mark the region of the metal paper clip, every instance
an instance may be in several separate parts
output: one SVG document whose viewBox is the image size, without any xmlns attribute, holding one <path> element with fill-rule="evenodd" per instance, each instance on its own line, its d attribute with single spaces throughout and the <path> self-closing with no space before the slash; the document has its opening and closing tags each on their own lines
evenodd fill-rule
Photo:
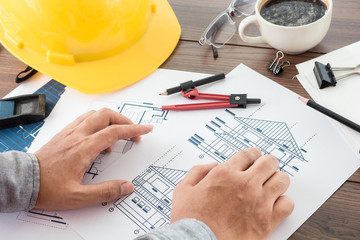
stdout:
<svg viewBox="0 0 360 240">
<path fill-rule="evenodd" d="M 291 64 L 289 61 L 283 61 L 277 68 L 273 70 L 273 73 L 276 75 L 280 74 L 284 69 L 285 68 L 292 65 Z"/>
<path fill-rule="evenodd" d="M 331 85 L 336 86 L 338 80 L 349 77 L 349 76 L 356 75 L 356 74 L 360 75 L 360 71 L 354 71 L 343 75 L 337 76 L 335 77 L 334 71 L 350 71 L 355 70 L 358 68 L 360 68 L 360 64 L 354 67 L 332 67 L 329 63 L 326 65 L 316 61 L 315 66 L 313 70 L 318 83 L 320 89 L 326 88 L 327 87 Z"/>
<path fill-rule="evenodd" d="M 268 67 L 267 67 L 273 74 L 277 75 L 281 73 L 285 67 L 287 67 L 291 65 L 289 61 L 283 61 L 280 65 L 280 60 L 284 58 L 284 53 L 282 51 L 278 51 L 276 54 L 276 58 L 272 61 L 270 63 Z"/>
</svg>

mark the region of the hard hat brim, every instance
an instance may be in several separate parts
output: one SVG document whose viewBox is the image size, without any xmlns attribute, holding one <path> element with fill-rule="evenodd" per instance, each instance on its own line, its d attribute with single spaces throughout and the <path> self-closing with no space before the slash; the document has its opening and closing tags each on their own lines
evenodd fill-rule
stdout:
<svg viewBox="0 0 360 240">
<path fill-rule="evenodd" d="M 5 36 L 5 30 L 0 23 L 0 39 L 2 44 L 14 55 L 22 61 L 42 73 L 62 83 L 67 86 L 84 93 L 95 94 L 114 91 L 130 85 L 142 79 L 150 74 L 158 68 L 171 54 L 175 48 L 179 40 L 181 33 L 181 29 L 175 14 L 166 0 L 155 0 L 156 12 L 151 18 L 148 29 L 144 34 L 137 42 L 127 49 L 115 55 L 103 59 L 77 63 L 72 66 L 61 65 L 47 62 L 46 57 L 37 54 L 27 50 L 15 47 Z"/>
</svg>

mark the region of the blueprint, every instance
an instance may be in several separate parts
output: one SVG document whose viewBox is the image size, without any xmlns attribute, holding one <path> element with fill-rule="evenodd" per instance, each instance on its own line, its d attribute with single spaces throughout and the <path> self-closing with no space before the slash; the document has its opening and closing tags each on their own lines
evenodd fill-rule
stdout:
<svg viewBox="0 0 360 240">
<path fill-rule="evenodd" d="M 82 239 L 69 226 L 63 218 L 55 211 L 32 210 L 14 213 L 0 214 L 0 231 L 2 235 L 10 238 L 19 239 L 25 238 L 29 240 L 32 239 Z M 65 90 L 65 86 L 58 82 L 38 73 L 33 77 L 22 84 L 8 95 L 7 97 L 31 93 L 46 94 L 46 117 L 48 117 L 55 107 L 61 96 Z M 0 130 L 0 152 L 15 150 L 27 152 L 47 119 L 33 123 Z"/>
<path fill-rule="evenodd" d="M 216 161 L 221 164 L 238 151 L 253 146 L 259 147 L 264 154 L 273 154 L 280 162 L 279 170 L 290 174 L 291 184 L 286 194 L 293 198 L 296 206 L 294 212 L 275 231 L 269 239 L 286 239 L 312 215 L 360 166 L 359 153 L 355 153 L 325 116 L 309 108 L 299 101 L 297 95 L 243 65 L 239 65 L 222 81 L 199 87 L 199 92 L 224 94 L 247 93 L 250 98 L 262 98 L 262 105 L 250 105 L 245 109 L 230 108 L 182 112 L 160 111 L 158 106 L 165 105 L 190 103 L 179 94 L 168 96 L 159 96 L 159 92 L 195 77 L 201 78 L 205 75 L 177 71 L 159 70 L 144 80 L 117 93 L 94 96 L 83 95 L 74 91 L 66 91 L 58 104 L 59 109 L 66 110 L 71 117 L 50 120 L 43 126 L 50 131 L 41 131 L 38 137 L 38 146 L 49 137 L 49 133 L 53 126 L 62 127 L 79 115 L 91 109 L 106 107 L 123 113 L 137 123 L 151 123 L 155 126 L 152 132 L 142 137 L 142 141 L 130 144 L 122 143 L 116 146 L 112 153 L 101 154 L 94 164 L 93 168 L 89 168 L 90 177 L 86 182 L 90 184 L 113 179 L 124 179 L 132 181 L 135 187 L 134 192 L 126 197 L 110 202 L 92 206 L 83 209 L 60 212 L 69 223 L 84 239 L 131 239 L 153 229 L 170 223 L 172 196 L 175 187 L 194 165 Z M 126 108 L 130 110 L 121 112 Z"/>
<path fill-rule="evenodd" d="M 37 122 L 10 128 L 2 129 L 0 131 L 0 152 L 3 152 L 13 150 L 24 151 L 26 152 L 40 130 L 44 123 L 44 120 Z M 46 112 L 45 114 L 46 118 L 50 114 L 57 102 L 60 98 L 65 89 L 65 86 L 55 80 L 51 80 L 36 91 L 33 93 L 40 94 L 45 94 L 46 98 Z"/>
<path fill-rule="evenodd" d="M 162 111 L 159 107 L 152 104 L 146 103 L 142 103 L 122 102 L 113 106 L 111 106 L 115 103 L 105 103 L 100 101 L 96 102 L 96 100 L 91 106 L 90 104 L 90 109 L 99 109 L 105 105 L 112 108 L 116 111 L 129 118 L 133 123 L 138 124 L 149 124 L 158 125 L 162 123 L 167 120 L 167 112 Z M 105 155 L 105 153 L 101 153 L 90 165 L 85 173 L 84 180 L 85 182 L 89 182 L 101 173 L 115 161 L 119 159 L 124 154 L 132 149 L 133 143 L 131 140 L 124 139 L 126 140 L 120 140 L 115 143 L 111 157 Z"/>
<path fill-rule="evenodd" d="M 146 170 L 139 175 L 132 181 L 134 185 L 134 191 L 131 195 L 113 202 L 108 211 L 110 212 L 119 211 L 135 223 L 133 231 L 135 236 L 141 233 L 145 233 L 152 229 L 169 224 L 170 220 L 172 197 L 173 191 L 176 186 L 183 178 L 186 175 L 187 171 L 167 167 L 166 165 L 171 161 L 177 160 L 181 160 L 181 156 L 182 150 L 178 150 L 174 145 L 161 156 L 160 156 L 154 164 L 149 166 Z M 106 206 L 105 202 L 102 206 Z M 159 162 L 162 161 L 164 165 Z M 160 164 L 161 166 L 156 166 Z"/>
<path fill-rule="evenodd" d="M 158 96 L 165 89 L 191 79 L 195 80 L 207 76 L 203 74 L 165 70 L 159 70 L 144 80 L 119 92 L 92 96 L 82 94 L 70 89 L 66 90 L 45 122 L 28 132 L 26 139 L 31 139 L 30 144 L 23 146 L 24 151 L 34 152 L 67 124 L 86 111 L 106 107 L 123 114 L 138 124 L 153 124 L 154 128 L 152 132 L 144 136 L 140 142 L 134 143 L 128 140 L 120 140 L 115 144 L 113 152 L 109 154 L 101 153 L 89 167 L 83 181 L 89 184 L 111 179 L 126 179 L 132 181 L 135 186 L 134 192 L 124 198 L 78 210 L 59 212 L 38 210 L 9 214 L 1 214 L 1 233 L 8 238 L 47 239 L 80 239 L 77 232 L 85 239 L 131 239 L 153 229 L 170 223 L 173 190 L 193 165 L 216 161 L 221 164 L 238 151 L 251 146 L 258 146 L 264 154 L 271 153 L 279 159 L 280 169 L 291 176 L 291 185 L 286 194 L 294 199 L 296 207 L 292 215 L 277 228 L 270 239 L 286 239 L 360 166 L 359 158 L 345 142 L 324 116 L 308 108 L 297 99 L 297 95 L 267 79 L 242 64 L 227 75 L 226 80 L 199 87 L 199 92 L 224 94 L 237 93 L 247 93 L 249 97 L 262 98 L 262 105 L 249 105 L 247 109 L 221 109 L 185 112 L 172 112 L 159 110 L 161 105 L 190 103 L 179 94 L 168 96 Z"/>
<path fill-rule="evenodd" d="M 305 148 L 300 150 L 285 123 L 238 117 L 231 110 L 227 109 L 223 112 L 230 116 L 225 122 L 220 117 L 216 117 L 203 127 L 210 132 L 208 141 L 196 133 L 187 140 L 199 149 L 197 157 L 193 156 L 194 160 L 197 158 L 199 163 L 207 156 L 219 163 L 221 163 L 233 156 L 236 152 L 252 146 L 258 147 L 266 154 L 270 153 L 277 157 L 280 163 L 279 170 L 286 172 L 292 176 L 301 170 L 300 166 L 306 161 L 301 152 L 306 153 Z M 146 170 L 134 178 L 133 183 L 135 187 L 132 194 L 122 199 L 117 200 L 110 205 L 104 203 L 103 206 L 109 206 L 108 211 L 115 214 L 120 214 L 126 217 L 134 223 L 134 227 L 133 232 L 135 236 L 155 228 L 169 224 L 170 220 L 172 198 L 172 194 L 176 186 L 182 179 L 186 175 L 187 171 L 179 168 L 184 160 L 184 150 L 175 145 L 165 150 Z"/>
<path fill-rule="evenodd" d="M 224 121 L 219 117 L 217 117 L 206 125 L 206 128 L 213 133 L 213 138 L 211 141 L 207 141 L 196 133 L 188 140 L 203 152 L 211 157 L 216 161 L 221 163 L 227 160 L 237 152 L 250 147 L 257 147 L 261 149 L 264 154 L 272 154 L 277 158 L 280 164 L 279 170 L 286 172 L 291 176 L 294 176 L 299 170 L 299 165 L 307 161 L 303 156 L 302 152 L 307 153 L 305 149 L 299 147 L 293 137 L 289 128 L 285 122 L 280 122 L 240 117 L 236 116 L 231 110 L 226 109 L 226 112 L 234 117 L 233 125 L 229 125 L 229 123 Z"/>
<path fill-rule="evenodd" d="M 0 220 L 1 226 L 4 227 L 1 232 L 6 236 L 8 232 L 16 232 L 17 239 L 25 236 L 30 240 L 33 235 L 28 232 L 30 228 L 35 235 L 34 239 L 38 239 L 39 234 L 45 239 L 56 236 L 60 239 L 80 239 L 79 235 L 73 232 L 62 216 L 57 211 L 31 210 L 8 214 L 0 214 Z M 35 152 L 35 148 L 31 145 L 44 125 L 45 121 L 39 121 L 39 122 L 6 129 L 0 130 L 0 151 L 8 151 L 12 150 L 25 151 Z M 159 124 L 166 119 L 166 114 L 157 108 L 148 104 L 116 103 L 115 110 L 128 117 L 135 123 L 142 124 Z M 33 92 L 46 95 L 46 118 L 51 120 L 50 114 L 65 90 L 65 86 L 55 81 L 42 76 L 42 84 L 39 89 Z M 114 161 L 110 159 L 104 162 L 102 159 L 104 155 L 102 152 L 89 167 L 84 176 L 85 182 L 89 182 L 102 172 L 107 167 Z M 128 140 L 120 140 L 115 144 L 114 151 L 115 159 L 119 158 L 125 153 L 131 149 L 133 142 Z M 35 84 L 35 86 L 27 87 L 23 87 L 14 91 L 11 95 L 28 94 L 26 90 L 30 90 L 39 84 Z M 97 106 L 98 102 L 94 101 L 89 108 L 94 109 L 102 106 Z M 64 114 L 60 111 L 54 110 L 56 116 L 59 113 Z"/>
</svg>

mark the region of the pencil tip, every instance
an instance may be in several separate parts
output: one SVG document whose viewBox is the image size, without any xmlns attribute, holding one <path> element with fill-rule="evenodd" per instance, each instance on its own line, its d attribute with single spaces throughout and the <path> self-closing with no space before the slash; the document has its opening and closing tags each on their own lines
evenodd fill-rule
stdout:
<svg viewBox="0 0 360 240">
<path fill-rule="evenodd" d="M 166 91 L 159 94 L 160 95 L 168 95 L 168 92 Z"/>
<path fill-rule="evenodd" d="M 302 97 L 298 97 L 299 100 L 304 103 L 307 104 L 308 100 L 308 99 Z"/>
</svg>

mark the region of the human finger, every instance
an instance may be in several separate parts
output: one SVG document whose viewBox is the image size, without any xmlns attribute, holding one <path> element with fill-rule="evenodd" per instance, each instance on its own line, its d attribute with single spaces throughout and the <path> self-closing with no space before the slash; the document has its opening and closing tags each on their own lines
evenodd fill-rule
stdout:
<svg viewBox="0 0 360 240">
<path fill-rule="evenodd" d="M 113 148 L 113 146 L 111 146 L 106 149 L 104 150 L 108 153 L 112 152 Z"/>
<path fill-rule="evenodd" d="M 90 135 L 95 133 L 111 125 L 126 125 L 133 124 L 133 122 L 129 119 L 123 115 L 110 109 L 104 108 L 97 111 L 93 114 L 83 121 L 79 127 L 79 131 L 80 131 L 85 135 Z"/>
<path fill-rule="evenodd" d="M 275 202 L 278 197 L 285 193 L 285 192 L 288 188 L 290 184 L 290 180 L 289 175 L 281 171 L 277 171 L 272 177 L 265 182 L 264 187 L 265 194 L 265 198 L 273 202 Z"/>
<path fill-rule="evenodd" d="M 135 142 L 139 142 L 141 139 L 141 135 L 137 136 L 135 136 L 130 138 L 131 141 Z"/>
<path fill-rule="evenodd" d="M 71 129 L 79 125 L 86 119 L 90 116 L 94 114 L 97 111 L 93 110 L 90 110 L 92 111 L 89 111 L 83 114 L 78 117 L 73 121 L 67 125 L 64 129 L 64 130 Z"/>
<path fill-rule="evenodd" d="M 267 154 L 269 155 L 264 155 L 259 158 L 248 170 L 248 174 L 252 176 L 255 179 L 262 184 L 263 184 L 276 172 L 279 167 L 279 163 L 277 159 L 272 155 Z"/>
<path fill-rule="evenodd" d="M 141 139 L 141 135 L 140 136 L 136 136 L 129 139 L 134 142 L 139 142 Z M 106 149 L 104 150 L 107 152 L 112 152 L 113 146 L 111 146 Z"/>
<path fill-rule="evenodd" d="M 145 124 L 131 124 L 129 125 L 115 125 L 109 126 L 106 128 L 93 134 L 93 138 L 99 138 L 99 140 L 104 140 L 102 139 L 110 138 L 111 142 L 112 142 L 111 138 L 114 138 L 115 142 L 120 139 L 129 139 L 133 141 L 137 139 L 140 139 L 142 135 L 146 134 L 152 131 L 153 127 L 153 125 Z"/>
<path fill-rule="evenodd" d="M 100 152 L 105 150 L 114 145 L 117 140 L 124 139 L 129 139 L 142 135 L 149 133 L 153 129 L 153 125 L 144 125 L 132 124 L 130 125 L 115 125 L 109 126 L 102 130 L 97 132 L 86 139 L 83 145 L 84 146 L 81 150 L 87 153 L 91 156 L 97 156 Z M 89 161 L 93 161 L 92 157 L 86 159 Z"/>
<path fill-rule="evenodd" d="M 259 148 L 255 147 L 251 147 L 251 148 L 246 149 L 237 153 L 224 163 L 224 164 L 229 165 L 233 166 L 231 167 L 235 167 L 239 170 L 244 171 L 250 167 L 260 156 L 261 158 L 261 152 Z"/>
<path fill-rule="evenodd" d="M 79 204 L 80 205 L 85 206 L 98 203 L 111 201 L 125 196 L 133 192 L 134 188 L 133 184 L 131 182 L 124 180 L 113 180 L 107 181 L 101 183 L 88 185 L 83 185 L 81 192 L 84 196 Z"/>
<path fill-rule="evenodd" d="M 211 170 L 217 166 L 218 166 L 218 163 L 217 162 L 213 162 L 205 165 L 197 165 L 191 168 L 190 170 L 180 183 L 182 184 L 194 186 L 200 182 Z"/>
<path fill-rule="evenodd" d="M 295 204 L 294 203 L 294 202 L 290 197 L 286 196 L 280 196 L 276 201 L 274 204 L 273 209 L 273 221 L 275 225 L 275 227 L 279 224 L 286 218 L 291 214 L 294 209 Z"/>
</svg>

